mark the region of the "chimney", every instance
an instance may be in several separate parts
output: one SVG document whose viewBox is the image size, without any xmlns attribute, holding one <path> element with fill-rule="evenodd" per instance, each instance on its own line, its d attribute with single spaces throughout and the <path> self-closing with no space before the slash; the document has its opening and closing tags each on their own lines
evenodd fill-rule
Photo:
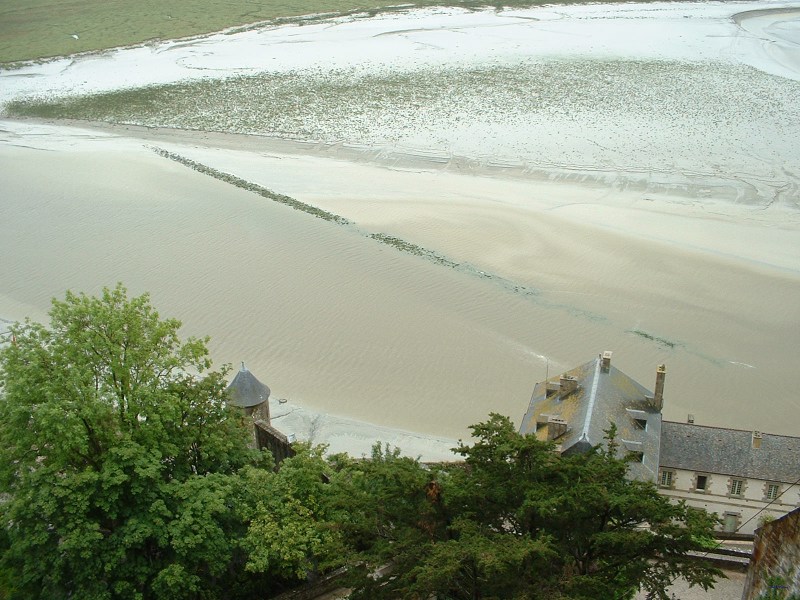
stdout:
<svg viewBox="0 0 800 600">
<path fill-rule="evenodd" d="M 762 438 L 762 434 L 758 431 L 753 431 L 752 434 L 752 448 L 755 449 L 760 449 L 761 445 Z"/>
<path fill-rule="evenodd" d="M 548 420 L 547 425 L 547 440 L 549 441 L 557 438 L 567 432 L 567 423 L 563 418 L 551 416 Z"/>
<path fill-rule="evenodd" d="M 577 378 L 576 378 L 565 373 L 566 374 L 561 375 L 559 382 L 559 393 L 562 398 L 575 391 L 578 387 L 578 382 Z"/>
<path fill-rule="evenodd" d="M 695 419 L 694 414 L 690 414 L 692 413 L 688 414 L 687 421 L 688 424 L 693 424 Z"/>
<path fill-rule="evenodd" d="M 602 360 L 601 365 L 602 372 L 608 373 L 611 363 L 612 351 L 607 351 L 603 352 L 601 359 Z"/>
<path fill-rule="evenodd" d="M 652 402 L 655 409 L 661 411 L 663 408 L 663 395 L 666 372 L 666 368 L 664 364 L 660 364 L 657 369 L 653 401 Z"/>
</svg>

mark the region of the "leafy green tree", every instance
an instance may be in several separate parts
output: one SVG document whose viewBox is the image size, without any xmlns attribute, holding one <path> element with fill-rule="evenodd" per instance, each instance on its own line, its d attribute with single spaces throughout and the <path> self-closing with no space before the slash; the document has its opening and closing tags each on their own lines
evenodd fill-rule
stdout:
<svg viewBox="0 0 800 600">
<path fill-rule="evenodd" d="M 3 527 L 8 537 L 0 566 L 15 582 L 14 598 L 191 598 L 230 595 L 225 589 L 247 561 L 240 542 L 248 525 L 234 511 L 242 491 L 237 471 L 259 459 L 247 446 L 248 436 L 240 419 L 228 411 L 224 394 L 224 372 L 208 371 L 210 363 L 204 340 L 178 340 L 179 321 L 159 318 L 146 295 L 129 299 L 121 284 L 96 297 L 67 293 L 65 301 L 53 301 L 49 327 L 27 321 L 11 328 L 16 341 L 0 351 L 0 487 L 4 500 L 0 505 Z"/>
<path fill-rule="evenodd" d="M 324 457 L 325 446 L 312 447 L 298 443 L 294 448 L 297 454 L 282 461 L 280 470 L 276 472 L 262 469 L 248 469 L 244 475 L 250 493 L 241 511 L 250 525 L 242 543 L 248 551 L 247 571 L 255 573 L 268 573 L 284 579 L 288 584 L 315 578 L 318 574 L 341 565 L 343 561 L 341 535 L 336 522 L 341 515 L 334 509 L 330 499 L 329 477 L 330 465 Z"/>
<path fill-rule="evenodd" d="M 331 493 L 329 499 L 338 515 L 337 525 L 348 548 L 349 584 L 356 588 L 353 598 L 385 598 L 408 597 L 412 594 L 409 578 L 377 578 L 374 573 L 389 564 L 393 564 L 393 572 L 408 573 L 413 569 L 429 546 L 440 537 L 443 528 L 438 486 L 435 474 L 413 459 L 401 456 L 399 450 L 378 445 L 374 446 L 371 458 L 366 460 L 354 460 L 346 456 L 337 456 L 332 460 L 335 471 L 331 479 Z"/>
</svg>

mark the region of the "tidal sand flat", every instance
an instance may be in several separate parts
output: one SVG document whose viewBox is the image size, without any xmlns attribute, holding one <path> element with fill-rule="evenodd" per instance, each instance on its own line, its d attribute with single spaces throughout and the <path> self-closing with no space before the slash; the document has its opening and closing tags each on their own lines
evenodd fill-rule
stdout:
<svg viewBox="0 0 800 600">
<path fill-rule="evenodd" d="M 187 334 L 210 335 L 215 361 L 246 364 L 281 397 L 313 410 L 445 437 L 465 436 L 467 426 L 494 411 L 520 418 L 535 382 L 610 348 L 619 367 L 648 386 L 661 362 L 668 367 L 666 418 L 683 419 L 692 412 L 697 422 L 796 434 L 797 399 L 774 384 L 791 371 L 800 332 L 800 213 L 797 208 L 796 65 L 784 57 L 777 68 L 762 50 L 772 47 L 733 19 L 754 3 L 695 3 L 471 13 L 448 10 L 257 31 L 34 67 L 1 76 L 3 102 L 114 90 L 131 85 L 210 85 L 202 110 L 187 109 L 181 87 L 136 92 L 181 100 L 134 113 L 109 111 L 107 100 L 91 118 L 151 127 L 76 128 L 8 120 L 2 122 L 0 244 L 3 257 L 0 317 L 16 319 L 45 312 L 49 298 L 69 289 L 92 291 L 121 279 L 135 292 L 149 290 L 163 313 L 182 318 Z M 156 154 L 154 146 L 344 217 L 349 226 L 326 221 L 230 185 Z M 252 119 L 268 102 L 253 90 L 273 80 L 285 93 L 307 88 L 296 104 Z M 302 100 L 339 88 L 334 100 L 305 110 Z M 510 81 L 509 65 L 521 67 L 516 96 L 497 83 Z M 80 117 L 91 103 L 78 99 L 60 116 Z M 795 12 L 779 14 L 781 36 L 791 35 Z M 414 81 L 433 84 L 437 95 L 420 95 Z M 638 96 L 621 97 L 648 72 Z M 683 64 L 690 97 L 678 93 Z M 186 132 L 186 127 L 222 129 L 222 133 Z M 441 73 L 450 73 L 458 85 L 447 88 Z M 541 102 L 526 105 L 519 98 L 539 95 Z M 380 83 L 395 85 L 396 103 Z M 603 103 L 603 85 L 614 91 Z M 254 78 L 229 81 L 231 73 Z"/>
</svg>

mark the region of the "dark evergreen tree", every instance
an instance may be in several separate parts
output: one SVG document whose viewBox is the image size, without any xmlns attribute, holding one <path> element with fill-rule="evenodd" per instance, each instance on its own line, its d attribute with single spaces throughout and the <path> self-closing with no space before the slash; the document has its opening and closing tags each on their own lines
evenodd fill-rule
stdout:
<svg viewBox="0 0 800 600">
<path fill-rule="evenodd" d="M 687 555 L 690 551 L 703 549 L 702 541 L 710 537 L 716 520 L 707 514 L 667 500 L 652 484 L 626 479 L 627 462 L 616 458 L 612 428 L 607 447 L 566 458 L 555 454 L 553 444 L 518 434 L 509 419 L 493 414 L 489 421 L 473 426 L 475 443 L 457 448 L 465 463 L 429 470 L 418 464 L 405 463 L 402 480 L 392 476 L 397 470 L 389 467 L 396 458 L 378 455 L 363 469 L 373 471 L 370 484 L 379 486 L 381 501 L 372 509 L 369 500 L 359 504 L 359 523 L 384 525 L 358 537 L 360 547 L 354 548 L 353 583 L 357 598 L 435 598 L 444 599 L 513 598 L 628 599 L 641 587 L 654 598 L 669 598 L 663 590 L 678 576 L 706 589 L 721 572 Z"/>
</svg>

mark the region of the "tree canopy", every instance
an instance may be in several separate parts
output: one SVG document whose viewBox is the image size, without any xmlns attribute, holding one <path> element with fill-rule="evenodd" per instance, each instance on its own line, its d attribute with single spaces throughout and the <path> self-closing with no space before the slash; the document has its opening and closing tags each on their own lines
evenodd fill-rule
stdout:
<svg viewBox="0 0 800 600">
<path fill-rule="evenodd" d="M 615 457 L 614 428 L 609 431 L 608 445 L 592 452 L 564 457 L 554 452 L 553 444 L 517 433 L 508 418 L 493 414 L 486 422 L 473 426 L 474 443 L 457 448 L 465 462 L 425 469 L 393 454 L 378 453 L 361 467 L 362 477 L 347 474 L 357 489 L 364 486 L 376 490 L 384 502 L 366 501 L 356 512 L 360 547 L 355 547 L 352 575 L 356 598 L 434 597 L 444 599 L 512 598 L 593 600 L 600 598 L 630 599 L 641 586 L 653 598 L 668 600 L 665 590 L 677 576 L 706 589 L 721 575 L 720 571 L 687 555 L 711 536 L 716 519 L 708 514 L 668 500 L 652 484 L 626 479 L 627 462 Z M 375 576 L 379 566 L 388 566 L 383 576 Z M 391 466 L 398 462 L 405 463 L 400 470 Z"/>
<path fill-rule="evenodd" d="M 229 407 L 224 389 L 226 370 L 212 370 L 205 339 L 178 339 L 179 321 L 159 318 L 147 295 L 131 298 L 120 284 L 96 297 L 71 293 L 53 303 L 49 327 L 28 321 L 12 326 L 14 341 L 0 350 L 0 598 L 161 599 L 264 598 L 343 566 L 354 598 L 523 599 L 628 599 L 641 587 L 653 598 L 666 599 L 666 584 L 679 576 L 705 589 L 720 572 L 687 556 L 710 535 L 716 520 L 705 513 L 666 500 L 652 484 L 626 479 L 627 463 L 615 457 L 613 428 L 605 448 L 564 458 L 548 443 L 517 433 L 508 418 L 495 415 L 472 428 L 473 440 L 455 449 L 463 460 L 428 466 L 377 444 L 370 459 L 358 460 L 345 455 L 326 456 L 324 447 L 296 446 L 297 454 L 276 470 L 269 454 L 253 451 L 244 417 Z"/>
<path fill-rule="evenodd" d="M 11 327 L 15 341 L 0 352 L 0 489 L 4 498 L 0 506 L 6 541 L 1 563 L 16 598 L 181 598 L 246 597 L 231 590 L 244 590 L 248 505 L 256 503 L 244 467 L 263 468 L 270 462 L 248 447 L 250 436 L 241 418 L 228 407 L 225 395 L 225 371 L 212 371 L 204 339 L 179 340 L 177 319 L 161 319 L 146 295 L 130 298 L 121 284 L 97 297 L 68 293 L 63 301 L 53 300 L 49 328 L 31 321 Z"/>
</svg>

